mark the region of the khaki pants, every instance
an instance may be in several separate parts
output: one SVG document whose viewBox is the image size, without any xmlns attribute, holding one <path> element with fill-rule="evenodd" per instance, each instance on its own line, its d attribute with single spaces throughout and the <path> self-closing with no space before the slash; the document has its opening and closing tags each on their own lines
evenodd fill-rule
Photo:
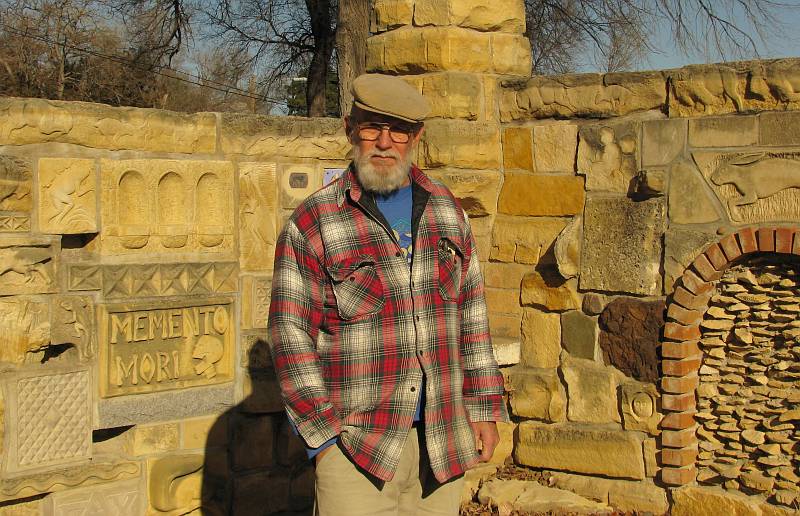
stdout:
<svg viewBox="0 0 800 516">
<path fill-rule="evenodd" d="M 428 465 L 426 452 L 420 456 L 420 444 L 417 428 L 412 428 L 406 441 L 396 473 L 390 482 L 382 482 L 367 476 L 354 465 L 336 445 L 323 456 L 316 468 L 315 516 L 390 516 L 425 515 L 458 516 L 460 500 L 464 475 L 440 485 Z"/>
</svg>

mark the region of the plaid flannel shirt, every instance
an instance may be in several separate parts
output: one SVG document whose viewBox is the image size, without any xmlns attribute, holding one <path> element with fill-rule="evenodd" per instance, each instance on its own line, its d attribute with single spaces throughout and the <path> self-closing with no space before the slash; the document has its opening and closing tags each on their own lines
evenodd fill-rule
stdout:
<svg viewBox="0 0 800 516">
<path fill-rule="evenodd" d="M 415 190 L 415 234 L 411 269 L 388 228 L 364 206 L 367 200 L 351 169 L 341 178 L 307 198 L 287 222 L 277 242 L 269 321 L 271 349 L 287 413 L 308 446 L 314 448 L 339 435 L 339 444 L 360 467 L 381 480 L 392 479 L 415 411 L 424 372 L 426 380 L 424 422 L 426 446 L 433 472 L 440 482 L 460 474 L 479 461 L 469 421 L 506 421 L 508 417 L 502 396 L 504 383 L 492 353 L 482 281 L 472 233 L 466 216 L 449 190 L 413 167 L 411 175 Z"/>
</svg>

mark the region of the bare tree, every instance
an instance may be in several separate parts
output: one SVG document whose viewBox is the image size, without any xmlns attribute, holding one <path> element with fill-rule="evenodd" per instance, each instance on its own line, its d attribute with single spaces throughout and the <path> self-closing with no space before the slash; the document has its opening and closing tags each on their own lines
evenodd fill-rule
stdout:
<svg viewBox="0 0 800 516">
<path fill-rule="evenodd" d="M 366 70 L 366 41 L 369 35 L 369 16 L 371 7 L 369 0 L 339 0 L 338 11 L 338 22 L 336 36 L 336 50 L 338 77 L 340 111 L 343 115 L 350 111 L 353 100 L 351 89 L 352 81 Z"/>
</svg>

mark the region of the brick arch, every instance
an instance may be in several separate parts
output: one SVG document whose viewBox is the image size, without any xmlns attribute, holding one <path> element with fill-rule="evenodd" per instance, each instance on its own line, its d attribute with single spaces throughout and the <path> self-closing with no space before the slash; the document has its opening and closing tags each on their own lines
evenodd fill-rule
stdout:
<svg viewBox="0 0 800 516">
<path fill-rule="evenodd" d="M 736 261 L 749 254 L 758 253 L 775 253 L 800 255 L 800 226 L 788 227 L 748 227 L 726 236 L 710 246 L 693 261 L 676 284 L 675 290 L 667 304 L 667 321 L 664 328 L 661 350 L 662 377 L 661 381 L 662 407 L 665 414 L 661 424 L 661 479 L 666 485 L 679 486 L 694 482 L 696 478 L 697 441 L 695 416 L 696 410 L 696 390 L 699 384 L 699 370 L 703 356 L 697 341 L 701 338 L 700 323 L 709 306 L 710 299 L 723 272 Z"/>
</svg>

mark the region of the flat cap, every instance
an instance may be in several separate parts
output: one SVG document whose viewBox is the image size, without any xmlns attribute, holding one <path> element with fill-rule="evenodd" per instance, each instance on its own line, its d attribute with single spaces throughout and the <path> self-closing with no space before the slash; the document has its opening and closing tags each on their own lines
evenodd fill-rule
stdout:
<svg viewBox="0 0 800 516">
<path fill-rule="evenodd" d="M 412 86 L 398 77 L 379 74 L 363 74 L 355 79 L 352 84 L 352 92 L 355 105 L 364 110 L 389 116 L 413 123 L 420 122 L 427 116 L 431 109 L 429 101 Z"/>
</svg>

